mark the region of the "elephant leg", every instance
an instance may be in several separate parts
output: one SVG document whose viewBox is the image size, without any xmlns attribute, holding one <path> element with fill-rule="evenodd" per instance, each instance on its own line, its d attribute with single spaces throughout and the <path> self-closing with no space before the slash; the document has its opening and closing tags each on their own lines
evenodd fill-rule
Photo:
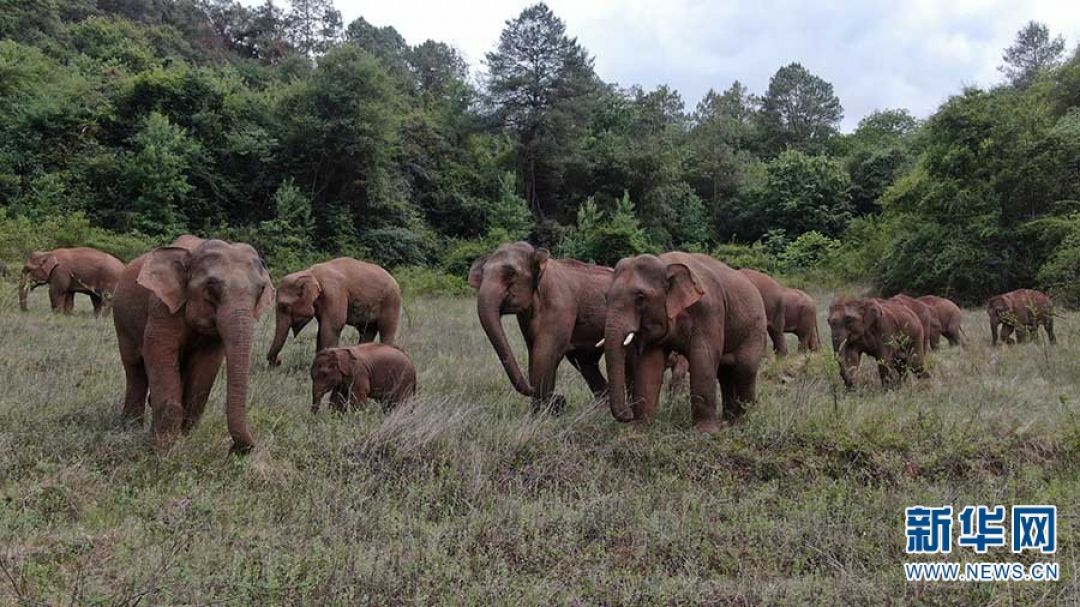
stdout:
<svg viewBox="0 0 1080 607">
<path fill-rule="evenodd" d="M 378 328 L 376 325 L 369 323 L 362 327 L 357 327 L 360 336 L 359 343 L 369 343 L 374 342 L 378 334 Z"/>
<path fill-rule="evenodd" d="M 370 382 L 368 378 L 364 377 L 357 377 L 352 383 L 349 390 L 348 401 L 351 409 L 366 409 L 370 394 Z"/>
<path fill-rule="evenodd" d="M 773 348 L 776 355 L 778 357 L 786 356 L 787 350 L 785 336 L 783 329 L 782 319 L 781 318 L 778 324 L 771 324 L 767 326 L 767 332 L 773 344 Z"/>
<path fill-rule="evenodd" d="M 720 429 L 717 413 L 718 403 L 717 398 L 718 366 L 714 360 L 711 352 L 705 347 L 692 347 L 687 354 L 689 362 L 691 413 L 695 429 L 700 432 L 707 433 L 717 433 Z"/>
<path fill-rule="evenodd" d="M 638 355 L 633 377 L 633 392 L 632 405 L 636 418 L 645 421 L 651 420 L 657 411 L 667 356 L 663 349 L 654 347 L 644 351 Z"/>
<path fill-rule="evenodd" d="M 877 363 L 882 388 L 887 390 L 892 387 L 892 361 L 878 360 Z"/>
<path fill-rule="evenodd" d="M 50 283 L 49 290 L 49 296 L 51 308 L 55 313 L 61 313 L 65 311 L 66 307 L 67 293 L 65 289 Z"/>
<path fill-rule="evenodd" d="M 1044 322 L 1044 327 L 1047 333 L 1048 339 L 1051 344 L 1056 344 L 1056 339 L 1053 328 L 1053 316 L 1048 316 Z"/>
<path fill-rule="evenodd" d="M 225 356 L 224 344 L 219 343 L 207 345 L 190 353 L 184 363 L 183 382 L 183 407 L 184 415 L 181 427 L 181 432 L 186 435 L 198 422 L 202 415 L 215 380 Z"/>
<path fill-rule="evenodd" d="M 68 292 L 65 296 L 63 302 L 63 313 L 66 315 L 71 315 L 74 311 L 74 292 Z"/>
<path fill-rule="evenodd" d="M 746 406 L 756 400 L 756 389 L 757 373 L 754 367 L 737 361 L 733 364 L 720 366 L 717 373 L 717 378 L 720 384 L 723 412 L 723 417 L 727 423 L 736 423 L 745 413 Z"/>
<path fill-rule="evenodd" d="M 530 382 L 534 390 L 532 402 L 533 411 L 538 412 L 548 407 L 552 412 L 560 412 L 565 405 L 565 397 L 554 392 L 558 366 L 566 350 L 565 343 L 569 341 L 556 336 L 546 335 L 538 335 L 529 353 L 529 368 Z"/>
<path fill-rule="evenodd" d="M 599 363 L 601 355 L 576 351 L 572 351 L 566 355 L 567 360 L 575 367 L 587 383 L 594 396 L 598 398 L 606 392 L 607 388 L 607 383 L 600 371 Z"/>
<path fill-rule="evenodd" d="M 88 295 L 91 300 L 95 318 L 99 318 L 101 316 L 103 305 L 103 299 L 95 293 L 88 293 Z"/>
<path fill-rule="evenodd" d="M 145 341 L 146 345 L 158 347 L 144 347 L 147 373 L 150 389 L 150 398 L 152 414 L 152 433 L 155 445 L 159 449 L 168 448 L 179 434 L 183 417 L 182 388 L 179 360 L 179 345 L 167 339 L 157 338 L 148 333 Z"/>
<path fill-rule="evenodd" d="M 396 301 L 391 305 L 385 306 L 383 311 L 378 321 L 378 332 L 380 342 L 390 345 L 394 345 L 400 320 L 400 306 Z"/>
<path fill-rule="evenodd" d="M 1005 324 L 1002 324 L 1000 332 L 1000 341 L 1004 344 L 1009 344 L 1013 342 L 1012 337 L 1013 328 L 1009 325 Z"/>
<path fill-rule="evenodd" d="M 842 379 L 846 387 L 853 388 L 858 374 L 861 352 L 854 348 L 845 346 L 841 354 L 838 359 Z"/>
<path fill-rule="evenodd" d="M 126 387 L 122 415 L 124 419 L 141 425 L 145 414 L 148 386 L 147 373 L 141 358 L 133 357 L 129 359 L 125 359 L 123 363 L 126 379 Z"/>
<path fill-rule="evenodd" d="M 329 319 L 319 319 L 318 335 L 316 342 L 316 353 L 324 349 L 335 347 L 339 346 L 340 334 L 344 328 L 344 324 L 335 322 Z"/>
</svg>

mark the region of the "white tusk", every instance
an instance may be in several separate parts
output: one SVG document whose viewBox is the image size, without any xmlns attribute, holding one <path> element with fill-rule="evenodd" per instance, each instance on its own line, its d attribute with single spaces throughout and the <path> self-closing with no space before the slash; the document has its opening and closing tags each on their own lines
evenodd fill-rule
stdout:
<svg viewBox="0 0 1080 607">
<path fill-rule="evenodd" d="M 630 332 L 624 340 L 623 345 L 624 347 L 629 345 L 632 341 L 635 335 L 634 332 Z"/>
<path fill-rule="evenodd" d="M 596 348 L 602 348 L 605 342 L 605 339 L 602 338 L 602 339 L 598 341 L 595 345 Z"/>
</svg>

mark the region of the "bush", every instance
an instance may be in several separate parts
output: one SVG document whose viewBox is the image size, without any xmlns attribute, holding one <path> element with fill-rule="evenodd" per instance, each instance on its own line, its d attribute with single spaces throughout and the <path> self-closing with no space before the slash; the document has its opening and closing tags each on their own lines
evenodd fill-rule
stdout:
<svg viewBox="0 0 1080 607">
<path fill-rule="evenodd" d="M 747 245 L 731 243 L 720 244 L 713 248 L 711 256 L 736 269 L 747 268 L 758 270 L 765 273 L 772 274 L 776 273 L 779 267 L 778 259 L 768 249 L 763 243 L 757 242 L 751 245 Z"/>
<path fill-rule="evenodd" d="M 559 255 L 609 266 L 613 265 L 623 258 L 646 253 L 656 253 L 655 247 L 649 242 L 634 213 L 634 206 L 625 192 L 613 212 L 607 217 L 602 215 L 593 199 L 589 199 L 579 209 L 576 228 L 563 240 L 558 249 Z"/>
<path fill-rule="evenodd" d="M 44 250 L 61 247 L 89 246 L 109 253 L 124 261 L 128 261 L 157 246 L 164 244 L 163 240 L 136 233 L 130 234 L 117 234 L 91 225 L 82 213 L 47 218 L 37 221 L 21 216 L 10 216 L 0 208 L 0 259 L 20 263 L 28 253 L 37 250 Z"/>
<path fill-rule="evenodd" d="M 824 264 L 829 263 L 839 250 L 840 242 L 815 231 L 811 231 L 802 234 L 787 246 L 780 256 L 780 269 L 786 273 L 792 273 L 803 272 L 820 269 Z"/>
<path fill-rule="evenodd" d="M 435 269 L 418 266 L 409 266 L 396 269 L 393 273 L 402 290 L 403 297 L 407 302 L 410 297 L 434 295 L 457 296 L 470 294 L 471 290 L 465 278 Z"/>
</svg>

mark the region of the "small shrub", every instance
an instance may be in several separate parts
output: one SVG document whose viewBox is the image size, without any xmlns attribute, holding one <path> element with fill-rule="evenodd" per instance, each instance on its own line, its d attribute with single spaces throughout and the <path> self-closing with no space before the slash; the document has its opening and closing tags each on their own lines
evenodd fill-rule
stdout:
<svg viewBox="0 0 1080 607">
<path fill-rule="evenodd" d="M 711 251 L 710 255 L 734 268 L 749 268 L 772 274 L 776 272 L 779 266 L 778 260 L 763 243 L 757 242 L 751 245 L 747 245 L 732 243 L 719 244 Z"/>
<path fill-rule="evenodd" d="M 408 266 L 396 269 L 393 273 L 401 288 L 403 296 L 406 300 L 412 297 L 433 295 L 456 296 L 466 295 L 472 292 L 465 278 L 436 269 L 418 266 Z"/>
</svg>

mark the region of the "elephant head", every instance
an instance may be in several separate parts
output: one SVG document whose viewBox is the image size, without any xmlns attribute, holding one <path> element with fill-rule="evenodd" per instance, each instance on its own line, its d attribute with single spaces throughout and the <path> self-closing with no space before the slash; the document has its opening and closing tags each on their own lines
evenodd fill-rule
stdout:
<svg viewBox="0 0 1080 607">
<path fill-rule="evenodd" d="M 19 286 L 19 298 L 20 308 L 24 311 L 28 310 L 27 301 L 29 291 L 36 286 L 48 282 L 52 274 L 60 263 L 56 255 L 49 251 L 38 251 L 30 254 L 25 260 Z"/>
<path fill-rule="evenodd" d="M 272 305 L 274 289 L 264 263 L 255 249 L 246 244 L 233 244 L 218 240 L 208 240 L 191 249 L 173 246 L 156 248 L 146 259 L 136 281 L 156 296 L 164 308 L 151 307 L 144 340 L 144 349 L 174 350 L 183 342 L 185 333 L 192 332 L 221 340 L 225 350 L 227 375 L 226 401 L 227 423 L 234 442 L 234 451 L 246 451 L 254 444 L 246 423 L 246 403 L 254 322 Z"/>
<path fill-rule="evenodd" d="M 358 357 L 356 353 L 348 348 L 328 348 L 317 353 L 311 367 L 312 391 L 312 412 L 317 414 L 325 394 L 346 382 L 351 374 L 351 370 Z M 332 406 L 342 406 L 343 403 L 332 402 Z"/>
<path fill-rule="evenodd" d="M 847 353 L 849 348 L 855 353 L 854 364 L 857 364 L 860 348 L 873 349 L 872 344 L 875 340 L 877 324 L 883 313 L 880 302 L 870 299 L 854 299 L 842 298 L 833 302 L 830 308 L 828 319 L 831 333 L 834 352 L 839 359 L 841 376 L 846 384 L 852 385 L 853 362 Z"/>
<path fill-rule="evenodd" d="M 470 270 L 468 281 L 473 288 L 478 289 L 477 308 L 481 324 L 515 389 L 523 395 L 532 396 L 533 388 L 522 372 L 511 349 L 501 322 L 501 315 L 526 313 L 534 306 L 534 296 L 541 275 L 550 260 L 550 254 L 547 249 L 534 247 L 524 242 L 500 245 L 493 254 L 476 259 Z"/>
<path fill-rule="evenodd" d="M 275 366 L 281 364 L 278 355 L 284 344 L 290 327 L 295 337 L 316 315 L 316 304 L 322 293 L 322 289 L 316 277 L 309 271 L 305 270 L 287 275 L 282 280 L 276 294 L 276 325 L 274 338 L 267 356 L 268 363 Z"/>
<path fill-rule="evenodd" d="M 620 421 L 631 421 L 635 415 L 626 402 L 626 349 L 635 345 L 639 350 L 662 343 L 675 329 L 680 315 L 704 296 L 704 291 L 691 269 L 683 263 L 666 263 L 652 254 L 620 260 L 615 268 L 614 278 L 607 294 L 607 304 L 603 342 L 609 382 L 609 403 L 613 416 Z"/>
</svg>

